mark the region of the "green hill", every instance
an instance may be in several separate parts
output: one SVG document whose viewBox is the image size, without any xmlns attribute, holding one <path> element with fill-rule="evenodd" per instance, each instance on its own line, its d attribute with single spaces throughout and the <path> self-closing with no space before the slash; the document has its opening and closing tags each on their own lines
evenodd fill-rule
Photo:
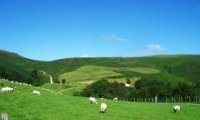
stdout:
<svg viewBox="0 0 200 120">
<path fill-rule="evenodd" d="M 137 77 L 138 78 L 149 78 L 162 81 L 166 81 L 171 82 L 175 84 L 179 82 L 186 82 L 190 83 L 199 82 L 200 74 L 200 55 L 165 55 L 144 57 L 122 58 L 118 57 L 106 58 L 69 58 L 51 61 L 40 61 L 28 59 L 21 56 L 17 54 L 1 50 L 0 53 L 0 78 L 7 78 L 11 80 L 15 80 L 29 83 L 39 85 L 49 82 L 47 78 L 40 72 L 41 70 L 54 77 L 53 78 L 54 82 L 61 82 L 62 78 L 66 80 L 66 82 L 83 81 L 93 80 L 95 81 L 102 78 L 120 79 L 133 78 Z"/>
<path fill-rule="evenodd" d="M 124 58 L 117 57 L 107 58 L 69 58 L 51 61 L 42 61 L 32 60 L 10 52 L 0 50 L 0 84 L 0 88 L 7 86 L 16 87 L 13 93 L 0 93 L 0 113 L 7 112 L 9 115 L 10 120 L 17 120 L 36 119 L 41 120 L 46 119 L 51 120 L 60 119 L 58 120 L 72 119 L 89 120 L 100 119 L 109 120 L 111 119 L 120 120 L 124 119 L 129 120 L 135 119 L 136 120 L 150 120 L 154 119 L 161 120 L 170 120 L 175 119 L 179 120 L 198 119 L 198 110 L 199 106 L 197 105 L 180 104 L 182 109 L 180 113 L 176 114 L 172 113 L 172 107 L 174 103 L 163 104 L 145 103 L 139 103 L 120 101 L 104 100 L 98 99 L 98 103 L 105 102 L 109 105 L 107 114 L 99 114 L 99 105 L 90 105 L 87 98 L 83 97 L 75 97 L 71 95 L 77 95 L 90 84 L 104 78 L 108 80 L 110 84 L 113 83 L 114 88 L 109 88 L 108 91 L 118 87 L 114 85 L 119 84 L 126 91 L 123 84 L 128 78 L 133 86 L 136 81 L 141 82 L 146 79 L 149 79 L 155 83 L 165 86 L 167 86 L 170 82 L 169 88 L 181 88 L 173 91 L 183 94 L 190 91 L 191 86 L 187 85 L 193 85 L 196 87 L 192 93 L 199 93 L 200 83 L 200 55 L 165 55 L 144 57 Z M 139 89 L 130 88 L 132 100 L 137 95 Z M 42 96 L 34 96 L 29 93 L 35 89 L 41 91 Z M 15 81 L 24 82 L 34 85 L 35 86 L 25 86 L 27 85 L 13 83 L 9 81 Z M 147 85 L 145 89 L 140 89 L 140 93 L 146 93 L 145 90 L 155 90 L 150 87 L 148 89 L 148 84 L 152 84 L 147 82 Z M 50 84 L 50 80 L 49 76 L 53 76 L 54 84 Z M 160 86 L 153 86 L 153 88 L 157 88 L 161 91 Z M 1 78 L 7 78 L 8 81 L 3 81 Z M 123 93 L 122 88 L 116 91 Z M 179 87 L 171 87 L 170 85 L 176 85 Z M 191 97 L 195 98 L 196 94 Z M 187 84 L 180 84 L 183 82 Z M 144 82 L 140 84 L 146 84 Z"/>
</svg>

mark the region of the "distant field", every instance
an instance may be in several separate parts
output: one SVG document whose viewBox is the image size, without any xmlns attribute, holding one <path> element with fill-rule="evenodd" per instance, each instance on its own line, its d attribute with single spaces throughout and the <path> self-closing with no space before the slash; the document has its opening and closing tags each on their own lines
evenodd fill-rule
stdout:
<svg viewBox="0 0 200 120">
<path fill-rule="evenodd" d="M 88 65 L 79 68 L 71 72 L 68 72 L 60 75 L 59 78 L 60 80 L 65 79 L 69 82 L 71 81 L 92 80 L 97 80 L 101 78 L 108 77 L 120 76 L 124 75 L 116 72 L 115 73 L 116 69 L 118 71 L 130 71 L 139 73 L 144 74 L 155 74 L 160 73 L 160 71 L 156 69 L 150 68 L 141 67 L 125 68 L 118 68 L 106 67 L 90 65 Z"/>
<path fill-rule="evenodd" d="M 4 86 L 16 87 L 15 91 L 11 93 L 0 93 L 0 113 L 5 112 L 9 113 L 9 120 L 199 120 L 200 109 L 200 105 L 193 104 L 181 104 L 181 112 L 176 114 L 172 111 L 172 107 L 175 103 L 164 104 L 146 103 L 139 103 L 120 101 L 106 100 L 102 100 L 98 99 L 98 105 L 92 104 L 89 103 L 88 98 L 63 95 L 58 94 L 55 92 L 47 90 L 49 89 L 36 88 L 32 86 L 27 86 L 23 85 L 13 84 L 9 82 L 0 80 L 0 89 Z M 104 102 L 108 104 L 108 109 L 107 113 L 103 114 L 99 114 L 99 103 Z M 33 89 L 41 90 L 41 96 L 34 96 L 30 94 Z"/>
<path fill-rule="evenodd" d="M 77 69 L 71 72 L 69 72 L 62 74 L 59 76 L 59 80 L 66 79 L 68 82 L 73 81 L 89 80 L 98 80 L 98 79 L 106 77 L 120 76 L 122 75 L 111 70 L 107 67 L 98 66 L 90 65 L 86 65 L 88 66 L 84 66 Z"/>
<path fill-rule="evenodd" d="M 152 68 L 139 67 L 135 67 L 131 68 L 127 67 L 128 68 L 114 68 L 114 70 L 120 70 L 124 71 L 122 70 L 127 71 L 131 71 L 143 74 L 155 74 L 160 73 L 160 71 L 156 69 Z"/>
</svg>

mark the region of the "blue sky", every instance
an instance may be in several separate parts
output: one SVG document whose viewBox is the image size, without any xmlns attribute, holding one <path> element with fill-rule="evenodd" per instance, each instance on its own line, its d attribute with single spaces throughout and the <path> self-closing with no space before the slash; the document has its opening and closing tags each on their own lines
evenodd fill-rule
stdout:
<svg viewBox="0 0 200 120">
<path fill-rule="evenodd" d="M 52 60 L 73 57 L 108 57 L 119 56 L 123 57 L 142 56 L 160 54 L 200 54 L 200 0 L 0 0 L 0 49 L 14 52 L 26 57 L 39 60 Z"/>
</svg>

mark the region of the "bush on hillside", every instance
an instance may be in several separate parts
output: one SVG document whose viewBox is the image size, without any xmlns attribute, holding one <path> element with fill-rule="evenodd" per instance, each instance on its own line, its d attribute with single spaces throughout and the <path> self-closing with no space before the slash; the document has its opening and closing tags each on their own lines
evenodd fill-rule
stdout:
<svg viewBox="0 0 200 120">
<path fill-rule="evenodd" d="M 167 97 L 171 96 L 172 91 L 171 84 L 169 83 L 156 80 L 144 79 L 142 79 L 138 81 L 135 84 L 136 89 L 140 90 L 139 91 L 139 96 L 144 97 L 155 97 L 153 96 Z"/>
<path fill-rule="evenodd" d="M 101 79 L 103 80 L 100 80 L 96 82 L 91 85 L 90 85 L 84 89 L 83 90 L 81 93 L 82 96 L 88 96 L 86 97 L 92 96 L 102 98 L 113 99 L 114 97 L 118 97 L 120 99 L 125 99 L 129 96 L 130 88 L 126 88 L 124 85 L 124 84 L 116 82 L 112 82 L 112 83 L 107 81 L 106 79 Z"/>
<path fill-rule="evenodd" d="M 90 96 L 101 98 L 101 97 L 109 99 L 114 99 L 112 98 L 117 97 L 122 100 L 128 100 L 132 101 L 137 98 L 155 98 L 155 96 L 156 96 L 161 99 L 165 100 L 165 98 L 181 98 L 181 101 L 186 101 L 191 100 L 196 96 L 200 95 L 199 89 L 200 90 L 199 84 L 194 85 L 190 85 L 186 83 L 179 83 L 179 84 L 175 86 L 170 84 L 171 83 L 156 80 L 148 79 L 142 79 L 138 81 L 135 83 L 135 87 L 127 88 L 125 87 L 123 83 L 113 82 L 109 82 L 105 79 L 103 79 L 98 81 L 86 87 L 82 92 L 78 94 L 76 92 L 76 95 L 80 95 L 89 97 Z"/>
<path fill-rule="evenodd" d="M 179 83 L 173 90 L 173 96 L 179 96 L 184 98 L 188 96 L 194 96 L 195 94 L 194 90 L 195 92 L 195 87 L 192 85 L 191 85 L 184 83 Z"/>
</svg>

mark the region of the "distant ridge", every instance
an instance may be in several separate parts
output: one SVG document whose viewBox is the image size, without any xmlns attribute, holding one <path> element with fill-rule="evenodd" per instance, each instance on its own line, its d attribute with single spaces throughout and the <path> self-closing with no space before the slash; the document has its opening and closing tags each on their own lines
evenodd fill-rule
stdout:
<svg viewBox="0 0 200 120">
<path fill-rule="evenodd" d="M 95 58 L 93 59 L 102 58 L 126 58 L 124 59 L 129 58 L 140 58 L 155 57 L 176 57 L 191 56 L 199 56 L 200 58 L 200 54 L 172 54 L 174 55 L 170 54 L 163 54 L 157 55 L 141 56 L 128 56 L 122 57 L 118 56 L 114 57 L 77 57 L 61 58 L 53 60 L 42 60 L 32 59 L 25 56 L 23 56 L 17 53 L 13 52 L 12 52 L 5 50 L 0 49 L 0 55 L 8 55 L 12 56 L 19 57 L 35 61 L 45 61 L 43 62 L 47 61 L 45 62 L 56 61 L 68 59 L 91 59 Z"/>
<path fill-rule="evenodd" d="M 181 55 L 157 55 L 142 57 L 101 57 L 79 58 L 64 58 L 56 60 L 50 61 L 42 61 L 29 59 L 22 56 L 16 53 L 10 52 L 4 50 L 0 50 L 0 78 L 7 78 L 11 80 L 15 80 L 30 83 L 36 85 L 41 85 L 49 81 L 49 77 L 47 78 L 39 71 L 41 70 L 52 76 L 54 83 L 59 82 L 63 79 L 72 82 L 86 81 L 88 80 L 93 81 L 97 80 L 101 78 L 120 79 L 125 78 L 149 78 L 157 80 L 172 82 L 175 84 L 180 81 L 187 82 L 198 82 L 200 77 L 200 55 L 185 54 Z"/>
</svg>

